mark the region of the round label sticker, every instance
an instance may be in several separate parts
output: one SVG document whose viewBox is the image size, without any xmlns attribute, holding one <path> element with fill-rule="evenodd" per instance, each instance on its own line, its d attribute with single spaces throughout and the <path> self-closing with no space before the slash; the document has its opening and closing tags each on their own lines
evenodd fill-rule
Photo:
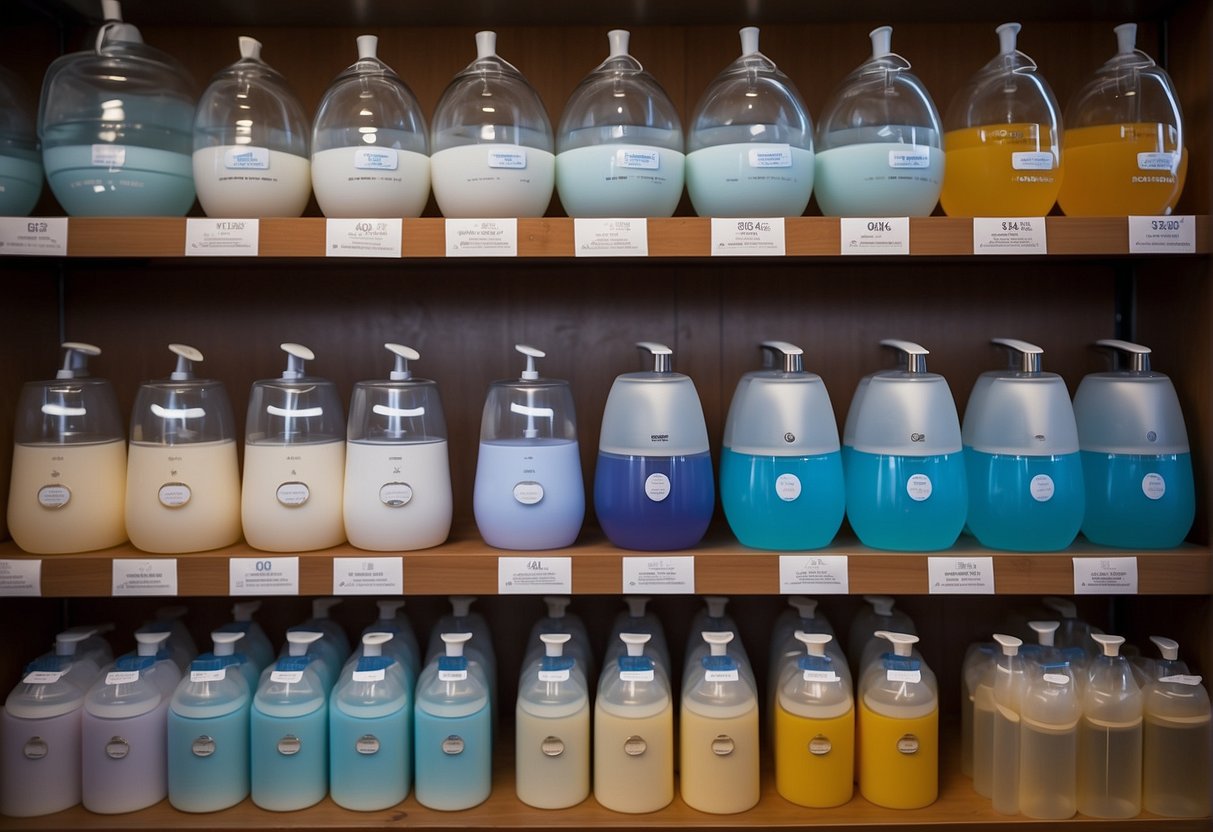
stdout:
<svg viewBox="0 0 1213 832">
<path fill-rule="evenodd" d="M 367 734 L 358 738 L 355 743 L 355 749 L 358 754 L 367 756 L 376 754 L 380 749 L 380 741 L 373 735 Z"/>
<path fill-rule="evenodd" d="M 66 486 L 58 485 L 47 485 L 39 489 L 37 496 L 38 502 L 43 508 L 52 509 L 58 509 L 68 504 L 71 498 L 71 492 Z"/>
<path fill-rule="evenodd" d="M 291 735 L 286 735 L 279 740 L 277 744 L 277 749 L 280 754 L 284 756 L 293 756 L 299 753 L 301 749 L 301 740 L 297 736 Z"/>
<path fill-rule="evenodd" d="M 1055 491 L 1055 486 L 1054 482 L 1050 476 L 1044 474 L 1040 474 L 1033 477 L 1030 483 L 1030 493 L 1034 500 L 1038 502 L 1047 502 L 1053 498 Z"/>
<path fill-rule="evenodd" d="M 130 752 L 130 747 L 128 742 L 124 739 L 114 735 L 105 746 L 105 755 L 111 759 L 118 760 L 124 759 Z"/>
<path fill-rule="evenodd" d="M 191 745 L 191 750 L 194 756 L 202 758 L 210 757 L 215 753 L 216 747 L 214 739 L 206 735 L 201 735 L 195 739 Z"/>
<path fill-rule="evenodd" d="M 913 500 L 917 502 L 925 501 L 931 496 L 933 488 L 930 478 L 924 474 L 914 474 L 908 480 L 906 486 L 906 490 L 909 497 Z"/>
<path fill-rule="evenodd" d="M 23 748 L 23 754 L 26 759 L 33 760 L 40 760 L 47 756 L 49 750 L 47 742 L 39 736 L 33 736 L 25 744 Z"/>
<path fill-rule="evenodd" d="M 810 740 L 808 747 L 810 754 L 817 756 L 823 756 L 829 754 L 832 749 L 832 743 L 827 737 L 819 734 Z"/>
<path fill-rule="evenodd" d="M 389 482 L 380 487 L 379 497 L 383 505 L 392 508 L 402 507 L 408 504 L 413 496 L 413 489 L 407 483 L 397 482 Z"/>
<path fill-rule="evenodd" d="M 524 505 L 533 505 L 539 503 L 544 498 L 544 491 L 541 483 L 530 481 L 516 483 L 513 490 L 513 495 L 516 501 Z"/>
<path fill-rule="evenodd" d="M 174 482 L 162 485 L 158 492 L 159 503 L 168 508 L 179 508 L 184 506 L 191 500 L 192 492 L 187 484 Z"/>
<path fill-rule="evenodd" d="M 775 484 L 776 495 L 782 500 L 786 502 L 795 501 L 801 495 L 802 487 L 800 479 L 793 474 L 785 473 L 777 477 Z"/>
<path fill-rule="evenodd" d="M 913 755 L 918 752 L 920 743 L 918 738 L 912 734 L 906 734 L 897 740 L 897 751 L 904 755 Z"/>
<path fill-rule="evenodd" d="M 541 743 L 541 753 L 548 757 L 559 757 L 564 753 L 565 745 L 561 739 L 554 736 L 546 736 Z"/>
<path fill-rule="evenodd" d="M 633 757 L 643 755 L 647 749 L 647 744 L 643 738 L 637 735 L 633 735 L 626 738 L 624 744 L 623 749 L 626 755 Z"/>
<path fill-rule="evenodd" d="M 1157 500 L 1161 499 L 1165 496 L 1166 488 L 1165 480 L 1162 475 L 1155 473 L 1148 473 L 1143 477 L 1142 484 L 1142 490 L 1146 497 L 1151 500 Z"/>
<path fill-rule="evenodd" d="M 285 507 L 297 507 L 306 503 L 310 497 L 310 491 L 307 485 L 301 482 L 288 482 L 280 485 L 277 490 L 276 495 L 278 502 Z"/>
<path fill-rule="evenodd" d="M 667 475 L 659 473 L 655 473 L 647 477 L 644 484 L 644 489 L 647 496 L 654 502 L 660 502 L 665 500 L 669 496 L 671 488 L 670 478 Z"/>
<path fill-rule="evenodd" d="M 460 737 L 456 735 L 450 735 L 444 739 L 441 746 L 443 753 L 452 756 L 460 754 L 464 751 L 465 745 L 464 740 Z"/>
<path fill-rule="evenodd" d="M 711 749 L 713 754 L 721 757 L 731 755 L 735 749 L 735 742 L 731 737 L 722 734 L 717 736 L 712 740 Z"/>
</svg>

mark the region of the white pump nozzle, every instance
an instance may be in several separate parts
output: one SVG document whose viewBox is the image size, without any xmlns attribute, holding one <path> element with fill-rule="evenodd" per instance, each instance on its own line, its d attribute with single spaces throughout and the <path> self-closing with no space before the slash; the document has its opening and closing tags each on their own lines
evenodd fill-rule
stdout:
<svg viewBox="0 0 1213 832">
<path fill-rule="evenodd" d="M 101 349 L 93 345 L 81 342 L 63 342 L 60 347 L 65 351 L 63 367 L 56 374 L 56 379 L 68 379 L 88 376 L 87 367 L 87 358 L 101 354 Z"/>
<path fill-rule="evenodd" d="M 651 634 L 645 633 L 621 633 L 620 638 L 626 646 L 628 656 L 634 657 L 643 655 L 644 647 L 651 639 Z"/>
<path fill-rule="evenodd" d="M 296 631 L 289 631 L 286 636 L 288 647 L 289 655 L 293 657 L 301 657 L 307 654 L 309 646 L 323 637 L 323 634 L 319 632 L 298 630 Z"/>
<path fill-rule="evenodd" d="M 527 357 L 526 367 L 520 376 L 521 380 L 536 380 L 540 377 L 536 367 L 535 358 L 546 358 L 546 353 L 539 349 L 526 345 L 520 344 L 516 344 L 514 348 L 519 353 Z"/>
<path fill-rule="evenodd" d="M 177 356 L 177 362 L 175 370 L 170 374 L 170 379 L 175 381 L 192 379 L 194 377 L 192 364 L 204 361 L 203 354 L 197 349 L 187 345 L 174 343 L 169 345 L 169 350 Z"/>
<path fill-rule="evenodd" d="M 993 638 L 1002 648 L 1003 655 L 1010 656 L 1014 656 L 1018 654 L 1019 649 L 1023 644 L 1022 640 L 1014 636 L 1002 634 L 994 634 Z"/>
<path fill-rule="evenodd" d="M 815 599 L 811 599 L 804 596 L 792 596 L 789 600 L 789 605 L 795 609 L 801 619 L 814 619 L 816 608 L 819 602 Z"/>
<path fill-rule="evenodd" d="M 704 600 L 709 617 L 715 619 L 719 619 L 724 617 L 729 598 L 724 596 L 705 596 Z"/>
<path fill-rule="evenodd" d="M 450 596 L 449 598 L 452 608 L 452 614 L 457 618 L 464 618 L 468 616 L 470 612 L 472 604 L 477 600 L 475 596 Z"/>
<path fill-rule="evenodd" d="M 1163 659 L 1169 661 L 1176 661 L 1178 658 L 1178 642 L 1172 639 L 1160 636 L 1150 636 L 1150 641 L 1158 648 Z"/>
<path fill-rule="evenodd" d="M 409 360 L 415 361 L 420 359 L 420 354 L 415 350 L 407 346 L 394 343 L 385 343 L 384 347 L 395 356 L 394 367 L 389 376 L 391 381 L 407 380 L 413 377 L 407 363 Z"/>
<path fill-rule="evenodd" d="M 919 641 L 918 637 L 914 635 L 902 633 L 881 630 L 874 633 L 875 636 L 886 639 L 892 643 L 894 649 L 894 653 L 898 656 L 912 656 L 913 645 Z"/>
<path fill-rule="evenodd" d="M 759 27 L 745 27 L 739 30 L 743 57 L 758 53 L 759 49 Z"/>
<path fill-rule="evenodd" d="M 549 618 L 560 619 L 564 617 L 567 609 L 571 602 L 571 598 L 564 596 L 544 596 L 543 600 L 547 606 Z"/>
<path fill-rule="evenodd" d="M 636 347 L 649 353 L 654 357 L 654 371 L 660 373 L 667 373 L 672 371 L 672 349 L 665 345 L 656 342 L 640 341 L 635 343 Z"/>
<path fill-rule="evenodd" d="M 242 59 L 248 59 L 257 61 L 261 61 L 261 52 L 262 44 L 257 40 L 251 37 L 245 36 L 239 36 L 238 43 L 240 54 Z"/>
<path fill-rule="evenodd" d="M 335 597 L 315 598 L 312 603 L 312 617 L 315 619 L 328 619 L 331 609 L 343 602 L 342 599 Z"/>
<path fill-rule="evenodd" d="M 481 31 L 476 33 L 475 38 L 477 50 L 477 59 L 491 58 L 496 56 L 496 33 L 492 31 Z"/>
<path fill-rule="evenodd" d="M 244 632 L 219 631 L 215 631 L 210 634 L 213 644 L 212 651 L 215 656 L 225 656 L 234 655 L 235 651 L 235 643 L 244 637 Z"/>
<path fill-rule="evenodd" d="M 1014 22 L 1002 24 L 996 28 L 996 32 L 999 38 L 1000 50 L 1000 54 L 1005 55 L 1010 55 L 1016 51 L 1017 36 L 1021 29 L 1021 24 Z"/>
<path fill-rule="evenodd" d="M 1097 642 L 1102 648 L 1104 656 L 1111 657 L 1115 657 L 1119 655 L 1119 648 L 1125 641 L 1124 637 L 1099 633 L 1092 633 L 1091 638 Z"/>
<path fill-rule="evenodd" d="M 123 18 L 120 3 L 115 0 L 101 0 L 102 14 L 104 24 L 98 34 L 96 45 L 98 51 L 106 40 L 111 40 L 127 42 L 142 43 L 142 38 L 138 28 L 133 25 L 123 22 Z"/>
<path fill-rule="evenodd" d="M 1057 612 L 1065 619 L 1077 619 L 1077 608 L 1075 604 L 1068 599 L 1055 596 L 1042 597 L 1042 602 L 1044 606 Z"/>
<path fill-rule="evenodd" d="M 363 656 L 368 657 L 376 657 L 382 655 L 382 645 L 392 640 L 394 634 L 381 632 L 366 633 L 362 636 Z"/>
<path fill-rule="evenodd" d="M 627 605 L 630 618 L 642 618 L 645 616 L 647 604 L 652 599 L 648 596 L 627 596 L 624 600 Z"/>
<path fill-rule="evenodd" d="M 609 57 L 612 58 L 628 55 L 628 51 L 630 35 L 629 31 L 620 29 L 608 31 L 609 51 Z"/>
<path fill-rule="evenodd" d="M 305 362 L 314 360 L 314 354 L 308 347 L 295 343 L 287 342 L 280 345 L 281 349 L 288 354 L 288 364 L 282 375 L 283 380 L 296 380 L 305 377 Z"/>
<path fill-rule="evenodd" d="M 865 595 L 863 599 L 872 606 L 876 614 L 882 617 L 887 617 L 891 615 L 893 611 L 895 603 L 894 599 L 890 596 L 876 595 Z"/>
<path fill-rule="evenodd" d="M 378 37 L 374 35 L 360 35 L 356 39 L 359 60 L 374 59 L 376 57 Z"/>
<path fill-rule="evenodd" d="M 472 633 L 441 633 L 441 639 L 445 645 L 445 649 L 447 657 L 460 657 L 464 655 L 464 646 L 472 637 Z"/>
<path fill-rule="evenodd" d="M 1136 372 L 1146 372 L 1150 370 L 1150 362 L 1151 348 L 1142 345 L 1118 339 L 1100 339 L 1095 342 L 1095 346 L 1113 351 L 1115 353 L 1124 353 L 1129 357 L 1130 369 Z"/>
<path fill-rule="evenodd" d="M 926 358 L 929 354 L 929 350 L 914 342 L 900 339 L 882 339 L 879 345 L 892 349 L 905 359 L 907 371 L 913 373 L 926 373 Z"/>
<path fill-rule="evenodd" d="M 405 601 L 402 599 L 384 599 L 377 602 L 378 614 L 379 620 L 391 620 L 397 617 L 399 610 L 405 606 Z"/>
<path fill-rule="evenodd" d="M 252 620 L 252 616 L 260 607 L 262 602 L 258 600 L 247 601 L 239 602 L 233 605 L 232 610 L 233 619 L 237 622 L 248 622 Z"/>
<path fill-rule="evenodd" d="M 828 634 L 814 633 L 807 633 L 798 629 L 794 634 L 794 637 L 805 645 L 809 655 L 821 657 L 825 655 L 825 647 L 832 640 L 832 636 Z"/>
<path fill-rule="evenodd" d="M 545 633 L 540 635 L 541 640 L 545 646 L 545 655 L 549 657 L 558 657 L 563 655 L 563 645 L 571 639 L 571 635 L 566 633 Z"/>
<path fill-rule="evenodd" d="M 62 656 L 73 656 L 79 644 L 92 636 L 95 632 L 87 630 L 72 628 L 74 629 L 57 634 L 55 640 L 55 654 Z"/>
<path fill-rule="evenodd" d="M 869 35 L 872 45 L 872 59 L 881 58 L 891 53 L 891 40 L 892 26 L 882 26 L 871 31 Z"/>
<path fill-rule="evenodd" d="M 1031 621 L 1027 624 L 1037 635 L 1038 644 L 1042 646 L 1054 646 L 1055 642 L 1055 634 L 1060 627 L 1060 623 L 1056 621 Z"/>
<path fill-rule="evenodd" d="M 135 637 L 137 644 L 137 655 L 142 656 L 156 656 L 159 651 L 160 645 L 168 639 L 171 634 L 167 631 L 161 632 L 139 632 L 135 633 Z"/>
<path fill-rule="evenodd" d="M 1113 28 L 1116 36 L 1118 47 L 1118 54 L 1131 54 L 1135 52 L 1135 45 L 1137 29 L 1137 23 L 1124 23 Z"/>
<path fill-rule="evenodd" d="M 123 21 L 120 3 L 116 0 L 101 0 L 102 14 L 105 21 L 121 22 Z"/>
<path fill-rule="evenodd" d="M 734 640 L 734 632 L 704 632 L 701 634 L 705 642 L 707 642 L 712 656 L 724 656 L 727 652 L 727 645 Z"/>
<path fill-rule="evenodd" d="M 1011 354 L 1011 359 L 1014 364 L 1018 358 L 1019 371 L 1026 373 L 1039 373 L 1041 369 L 1041 357 L 1044 351 L 1041 347 L 1019 339 L 1003 338 L 992 338 L 991 343 L 1008 349 Z"/>
</svg>

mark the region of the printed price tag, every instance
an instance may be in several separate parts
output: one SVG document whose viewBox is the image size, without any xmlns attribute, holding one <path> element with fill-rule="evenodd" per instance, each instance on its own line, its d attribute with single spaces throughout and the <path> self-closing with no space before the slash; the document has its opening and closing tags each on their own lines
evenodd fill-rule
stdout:
<svg viewBox="0 0 1213 832">
<path fill-rule="evenodd" d="M 177 559 L 113 559 L 112 566 L 111 594 L 116 597 L 123 596 L 174 596 L 178 594 L 177 568 Z"/>
<path fill-rule="evenodd" d="M 977 217 L 972 219 L 973 227 L 973 251 L 974 255 L 991 254 L 1009 255 L 1020 254 L 1047 254 L 1046 223 L 1044 217 L 1006 218 Z"/>
<path fill-rule="evenodd" d="M 1149 216 L 1128 216 L 1129 253 L 1195 253 L 1196 249 L 1195 235 L 1196 229 L 1195 217 L 1188 215 L 1167 217 Z"/>
<path fill-rule="evenodd" d="M 403 595 L 403 557 L 333 557 L 332 567 L 333 571 L 332 595 Z"/>
<path fill-rule="evenodd" d="M 283 671 L 273 670 L 270 676 L 271 681 L 278 684 L 296 684 L 302 681 L 304 675 L 303 671 Z"/>
<path fill-rule="evenodd" d="M 1138 580 L 1137 557 L 1124 557 L 1102 558 L 1073 557 L 1074 594 L 1136 594 L 1138 590 Z"/>
<path fill-rule="evenodd" d="M 544 594 L 559 593 L 568 594 L 572 592 L 572 558 L 567 556 L 550 557 L 498 557 L 498 594 Z"/>
<path fill-rule="evenodd" d="M 445 251 L 447 257 L 517 257 L 517 218 L 483 219 L 447 219 L 445 221 Z"/>
<path fill-rule="evenodd" d="M 781 594 L 836 594 L 845 595 L 849 593 L 848 555 L 780 555 L 779 560 L 780 586 Z"/>
<path fill-rule="evenodd" d="M 299 591 L 299 558 L 295 556 L 275 556 L 256 558 L 229 558 L 229 595 L 237 596 L 248 595 L 297 595 Z"/>
<path fill-rule="evenodd" d="M 845 217 L 840 219 L 841 237 L 841 255 L 906 255 L 910 253 L 909 217 L 883 218 L 851 218 Z"/>
<path fill-rule="evenodd" d="M 112 686 L 127 684 L 137 682 L 140 676 L 139 671 L 113 671 L 106 674 L 105 679 L 105 684 Z"/>
<path fill-rule="evenodd" d="M 41 597 L 41 567 L 42 563 L 41 559 L 23 560 L 16 559 L 10 560 L 0 560 L 0 597 Z"/>
<path fill-rule="evenodd" d="M 921 670 L 886 670 L 886 677 L 888 681 L 899 682 L 917 683 L 921 682 Z"/>
<path fill-rule="evenodd" d="M 223 681 L 226 677 L 226 668 L 221 668 L 217 670 L 190 670 L 190 682 L 214 682 Z"/>
<path fill-rule="evenodd" d="M 18 255 L 31 256 L 66 256 L 69 227 L 67 218 L 25 217 L 0 217 L 0 254 L 8 256 Z"/>
<path fill-rule="evenodd" d="M 567 682 L 570 678 L 570 671 L 566 669 L 551 671 L 539 670 L 537 673 L 537 679 L 541 682 Z"/>
<path fill-rule="evenodd" d="M 955 557 L 934 557 L 928 557 L 928 578 L 930 594 L 995 594 L 995 587 L 993 558 L 989 556 Z"/>
<path fill-rule="evenodd" d="M 259 251 L 259 219 L 253 218 L 220 219 L 212 218 L 187 218 L 184 256 L 229 256 L 247 257 L 257 256 Z"/>
<path fill-rule="evenodd" d="M 741 219 L 719 218 L 711 219 L 711 245 L 710 252 L 712 256 L 753 256 L 757 255 L 784 256 L 786 252 L 784 218 Z"/>
<path fill-rule="evenodd" d="M 622 566 L 622 592 L 626 594 L 644 593 L 651 594 L 695 594 L 695 571 L 694 556 L 624 556 Z"/>
<path fill-rule="evenodd" d="M 326 222 L 326 240 L 325 253 L 327 257 L 384 257 L 401 258 L 402 219 L 396 218 L 372 219 L 340 219 L 328 218 Z"/>
<path fill-rule="evenodd" d="M 574 233 L 575 257 L 623 257 L 648 256 L 647 218 L 611 218 L 607 219 L 585 218 L 575 218 L 574 223 Z"/>
<path fill-rule="evenodd" d="M 351 675 L 354 682 L 377 682 L 384 681 L 386 672 L 384 668 L 366 671 L 353 671 Z"/>
</svg>

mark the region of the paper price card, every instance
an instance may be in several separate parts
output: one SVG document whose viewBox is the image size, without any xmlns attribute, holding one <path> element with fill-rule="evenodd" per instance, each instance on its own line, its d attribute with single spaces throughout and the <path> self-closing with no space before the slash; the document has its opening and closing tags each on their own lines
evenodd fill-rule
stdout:
<svg viewBox="0 0 1213 832">
<path fill-rule="evenodd" d="M 1168 217 L 1150 216 L 1128 216 L 1129 253 L 1195 253 L 1196 249 L 1195 237 L 1196 227 L 1195 217 L 1189 215 Z"/>
<path fill-rule="evenodd" d="M 655 594 L 693 594 L 695 590 L 695 568 L 693 556 L 657 556 L 649 557 L 625 556 L 622 565 L 622 592 L 626 594 L 632 593 Z"/>
<path fill-rule="evenodd" d="M 333 562 L 333 585 L 332 594 L 337 595 L 403 595 L 403 557 L 377 557 L 373 558 L 351 557 L 334 557 Z"/>
<path fill-rule="evenodd" d="M 229 558 L 229 595 L 297 595 L 299 591 L 299 558 L 295 556 L 275 556 L 256 558 Z"/>
<path fill-rule="evenodd" d="M 330 257 L 384 257 L 401 258 L 402 218 L 370 219 L 340 219 L 328 218 L 326 222 L 326 235 L 325 256 Z"/>
<path fill-rule="evenodd" d="M 988 556 L 957 557 L 928 557 L 928 585 L 930 594 L 994 594 L 995 588 L 993 558 Z"/>
<path fill-rule="evenodd" d="M 780 584 L 780 594 L 849 594 L 848 555 L 780 555 L 779 560 Z"/>
<path fill-rule="evenodd" d="M 1072 559 L 1073 567 L 1074 594 L 1136 594 L 1138 590 L 1138 578 L 1137 557 L 1130 556 L 1101 558 L 1076 557 Z"/>
<path fill-rule="evenodd" d="M 574 252 L 576 257 L 613 257 L 648 256 L 647 218 L 575 218 L 574 223 Z"/>
<path fill-rule="evenodd" d="M 446 219 L 444 224 L 445 232 L 445 252 L 447 257 L 517 257 L 517 218 L 501 218 L 499 219 Z"/>
<path fill-rule="evenodd" d="M 112 564 L 112 583 L 111 594 L 116 597 L 123 596 L 174 596 L 178 594 L 177 571 L 177 559 L 113 559 Z"/>
<path fill-rule="evenodd" d="M 554 557 L 498 557 L 498 594 L 568 594 L 572 592 L 572 558 L 567 556 Z"/>
<path fill-rule="evenodd" d="M 15 597 L 20 596 L 39 597 L 41 593 L 41 560 L 7 560 L 0 560 L 0 597 Z"/>
<path fill-rule="evenodd" d="M 55 256 L 63 256 L 67 254 L 68 218 L 16 217 L 1 217 L 0 222 L 0 255 Z"/>
<path fill-rule="evenodd" d="M 219 219 L 213 218 L 187 218 L 184 256 L 257 256 L 259 249 L 259 219 L 252 218 Z"/>
<path fill-rule="evenodd" d="M 987 254 L 1004 255 L 1027 254 L 1047 254 L 1046 223 L 1044 217 L 1029 217 L 1027 218 L 973 218 L 973 254 L 978 255 Z"/>
<path fill-rule="evenodd" d="M 841 240 L 841 255 L 908 255 L 910 251 L 910 225 L 908 217 L 883 218 L 840 218 Z"/>
<path fill-rule="evenodd" d="M 783 256 L 786 252 L 784 217 L 776 218 L 746 219 L 712 218 L 711 225 L 711 242 L 710 255 L 715 256 Z"/>
</svg>

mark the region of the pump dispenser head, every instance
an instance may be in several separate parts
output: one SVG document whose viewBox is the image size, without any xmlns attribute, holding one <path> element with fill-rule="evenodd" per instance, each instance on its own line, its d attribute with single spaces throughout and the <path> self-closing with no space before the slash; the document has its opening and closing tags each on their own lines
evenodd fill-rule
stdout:
<svg viewBox="0 0 1213 832">
<path fill-rule="evenodd" d="M 190 346 L 175 343 L 169 345 L 169 350 L 177 356 L 176 369 L 170 374 L 170 379 L 174 381 L 190 380 L 194 378 L 193 364 L 202 362 L 204 358 L 200 351 Z"/>
<path fill-rule="evenodd" d="M 322 638 L 323 634 L 319 632 L 298 630 L 287 631 L 286 638 L 288 645 L 288 649 L 290 657 L 301 657 L 307 655 L 309 646 Z"/>
<path fill-rule="evenodd" d="M 1162 658 L 1167 661 L 1174 661 L 1178 660 L 1178 652 L 1179 646 L 1177 641 L 1165 637 L 1152 635 L 1148 638 L 1159 650 Z"/>
<path fill-rule="evenodd" d="M 872 58 L 875 59 L 883 58 L 891 54 L 891 41 L 892 27 L 885 25 L 869 31 L 869 36 L 872 46 Z"/>
<path fill-rule="evenodd" d="M 288 342 L 280 344 L 280 348 L 288 355 L 287 366 L 282 375 L 283 380 L 297 380 L 305 377 L 305 362 L 315 360 L 314 352 L 305 346 L 295 343 Z"/>
<path fill-rule="evenodd" d="M 1010 22 L 999 25 L 995 31 L 999 38 L 1000 50 L 1000 54 L 1005 55 L 1010 55 L 1016 51 L 1017 36 L 1021 29 L 1021 24 L 1014 22 Z"/>
<path fill-rule="evenodd" d="M 420 355 L 416 350 L 403 345 L 392 343 L 384 343 L 385 348 L 394 355 L 394 365 L 389 377 L 391 381 L 399 381 L 411 379 L 412 374 L 408 367 L 407 361 L 415 361 L 420 359 Z"/>
<path fill-rule="evenodd" d="M 538 380 L 540 376 L 536 366 L 535 358 L 545 358 L 547 354 L 543 351 L 527 345 L 517 344 L 514 348 L 519 353 L 526 356 L 526 366 L 520 377 L 521 380 L 526 381 Z"/>
<path fill-rule="evenodd" d="M 990 343 L 1007 348 L 1009 352 L 1012 368 L 1016 368 L 1020 373 L 1041 373 L 1041 357 L 1044 351 L 1040 347 L 1022 340 L 1007 338 L 993 338 Z"/>
<path fill-rule="evenodd" d="M 810 633 L 800 630 L 794 631 L 794 637 L 799 641 L 805 645 L 808 655 L 812 656 L 821 657 L 825 656 L 826 645 L 832 640 L 832 635 L 823 633 Z"/>
<path fill-rule="evenodd" d="M 913 645 L 919 642 L 919 638 L 915 635 L 880 630 L 874 633 L 875 636 L 888 640 L 892 645 L 894 650 L 894 654 L 900 657 L 908 657 L 912 655 L 913 649 Z"/>
<path fill-rule="evenodd" d="M 101 355 L 101 349 L 93 345 L 81 342 L 63 342 L 60 347 L 65 351 L 63 367 L 56 374 L 56 379 L 66 379 L 87 377 L 89 375 L 87 367 L 88 357 Z"/>
<path fill-rule="evenodd" d="M 212 652 L 215 656 L 230 656 L 235 654 L 235 646 L 236 642 L 243 638 L 245 633 L 237 631 L 230 631 L 216 630 L 211 633 L 212 645 L 213 643 Z"/>
<path fill-rule="evenodd" d="M 672 373 L 672 350 L 666 345 L 655 342 L 643 341 L 636 342 L 636 347 L 642 351 L 646 351 L 653 356 L 654 362 L 653 371 L 657 373 Z"/>
<path fill-rule="evenodd" d="M 378 615 L 379 620 L 391 620 L 397 617 L 399 610 L 405 606 L 406 602 L 401 599 L 383 599 L 377 601 Z"/>
<path fill-rule="evenodd" d="M 1102 650 L 1102 655 L 1106 657 L 1118 657 L 1121 645 L 1125 642 L 1124 637 L 1099 633 L 1092 633 L 1091 638 L 1099 644 Z"/>
<path fill-rule="evenodd" d="M 651 639 L 651 634 L 645 633 L 621 633 L 619 637 L 626 647 L 628 657 L 638 657 L 643 655 L 645 646 Z"/>
<path fill-rule="evenodd" d="M 1128 365 L 1125 369 L 1134 373 L 1149 373 L 1151 369 L 1150 362 L 1151 348 L 1142 345 L 1118 339 L 1100 339 L 1095 342 L 1096 347 L 1109 351 L 1113 357 L 1113 361 L 1117 364 L 1122 357 Z"/>
<path fill-rule="evenodd" d="M 167 630 L 162 632 L 135 632 L 135 638 L 137 643 L 137 647 L 136 651 L 138 656 L 156 656 L 160 650 L 161 646 L 169 637 L 170 633 Z"/>
<path fill-rule="evenodd" d="M 382 649 L 383 645 L 392 640 L 394 636 L 390 633 L 380 632 L 373 632 L 362 635 L 363 657 L 377 657 L 382 655 Z"/>
<path fill-rule="evenodd" d="M 725 656 L 727 653 L 727 645 L 734 640 L 734 633 L 730 632 L 702 632 L 702 638 L 709 646 L 711 656 Z"/>
<path fill-rule="evenodd" d="M 89 629 L 74 628 L 55 635 L 55 654 L 61 656 L 75 656 L 78 645 L 94 635 L 96 631 Z"/>
<path fill-rule="evenodd" d="M 262 602 L 258 600 L 247 601 L 239 602 L 233 605 L 232 610 L 233 619 L 237 622 L 247 622 L 252 621 L 253 614 L 257 612 L 261 606 Z"/>
<path fill-rule="evenodd" d="M 1027 624 L 1037 636 L 1037 641 L 1040 646 L 1051 647 L 1055 645 L 1055 635 L 1060 626 L 1060 622 L 1056 621 L 1031 621 Z"/>
<path fill-rule="evenodd" d="M 763 341 L 761 347 L 764 351 L 768 352 L 774 357 L 776 366 L 786 373 L 799 373 L 804 371 L 803 362 L 803 349 L 786 341 Z"/>
<path fill-rule="evenodd" d="M 916 343 L 898 339 L 882 339 L 879 345 L 894 350 L 898 357 L 899 365 L 904 364 L 905 371 L 912 374 L 927 373 L 926 356 L 930 354 L 927 349 Z"/>
<path fill-rule="evenodd" d="M 994 634 L 993 638 L 1000 646 L 1004 656 L 1014 656 L 1018 655 L 1019 649 L 1023 644 L 1022 640 L 1014 636 L 1002 634 Z"/>
<path fill-rule="evenodd" d="M 545 655 L 550 658 L 562 656 L 564 645 L 571 640 L 571 635 L 566 633 L 544 633 L 539 636 L 545 647 Z"/>
<path fill-rule="evenodd" d="M 445 646 L 445 655 L 448 657 L 462 657 L 464 654 L 464 646 L 472 639 L 472 633 L 466 632 L 464 633 L 441 633 L 441 639 Z"/>
</svg>

